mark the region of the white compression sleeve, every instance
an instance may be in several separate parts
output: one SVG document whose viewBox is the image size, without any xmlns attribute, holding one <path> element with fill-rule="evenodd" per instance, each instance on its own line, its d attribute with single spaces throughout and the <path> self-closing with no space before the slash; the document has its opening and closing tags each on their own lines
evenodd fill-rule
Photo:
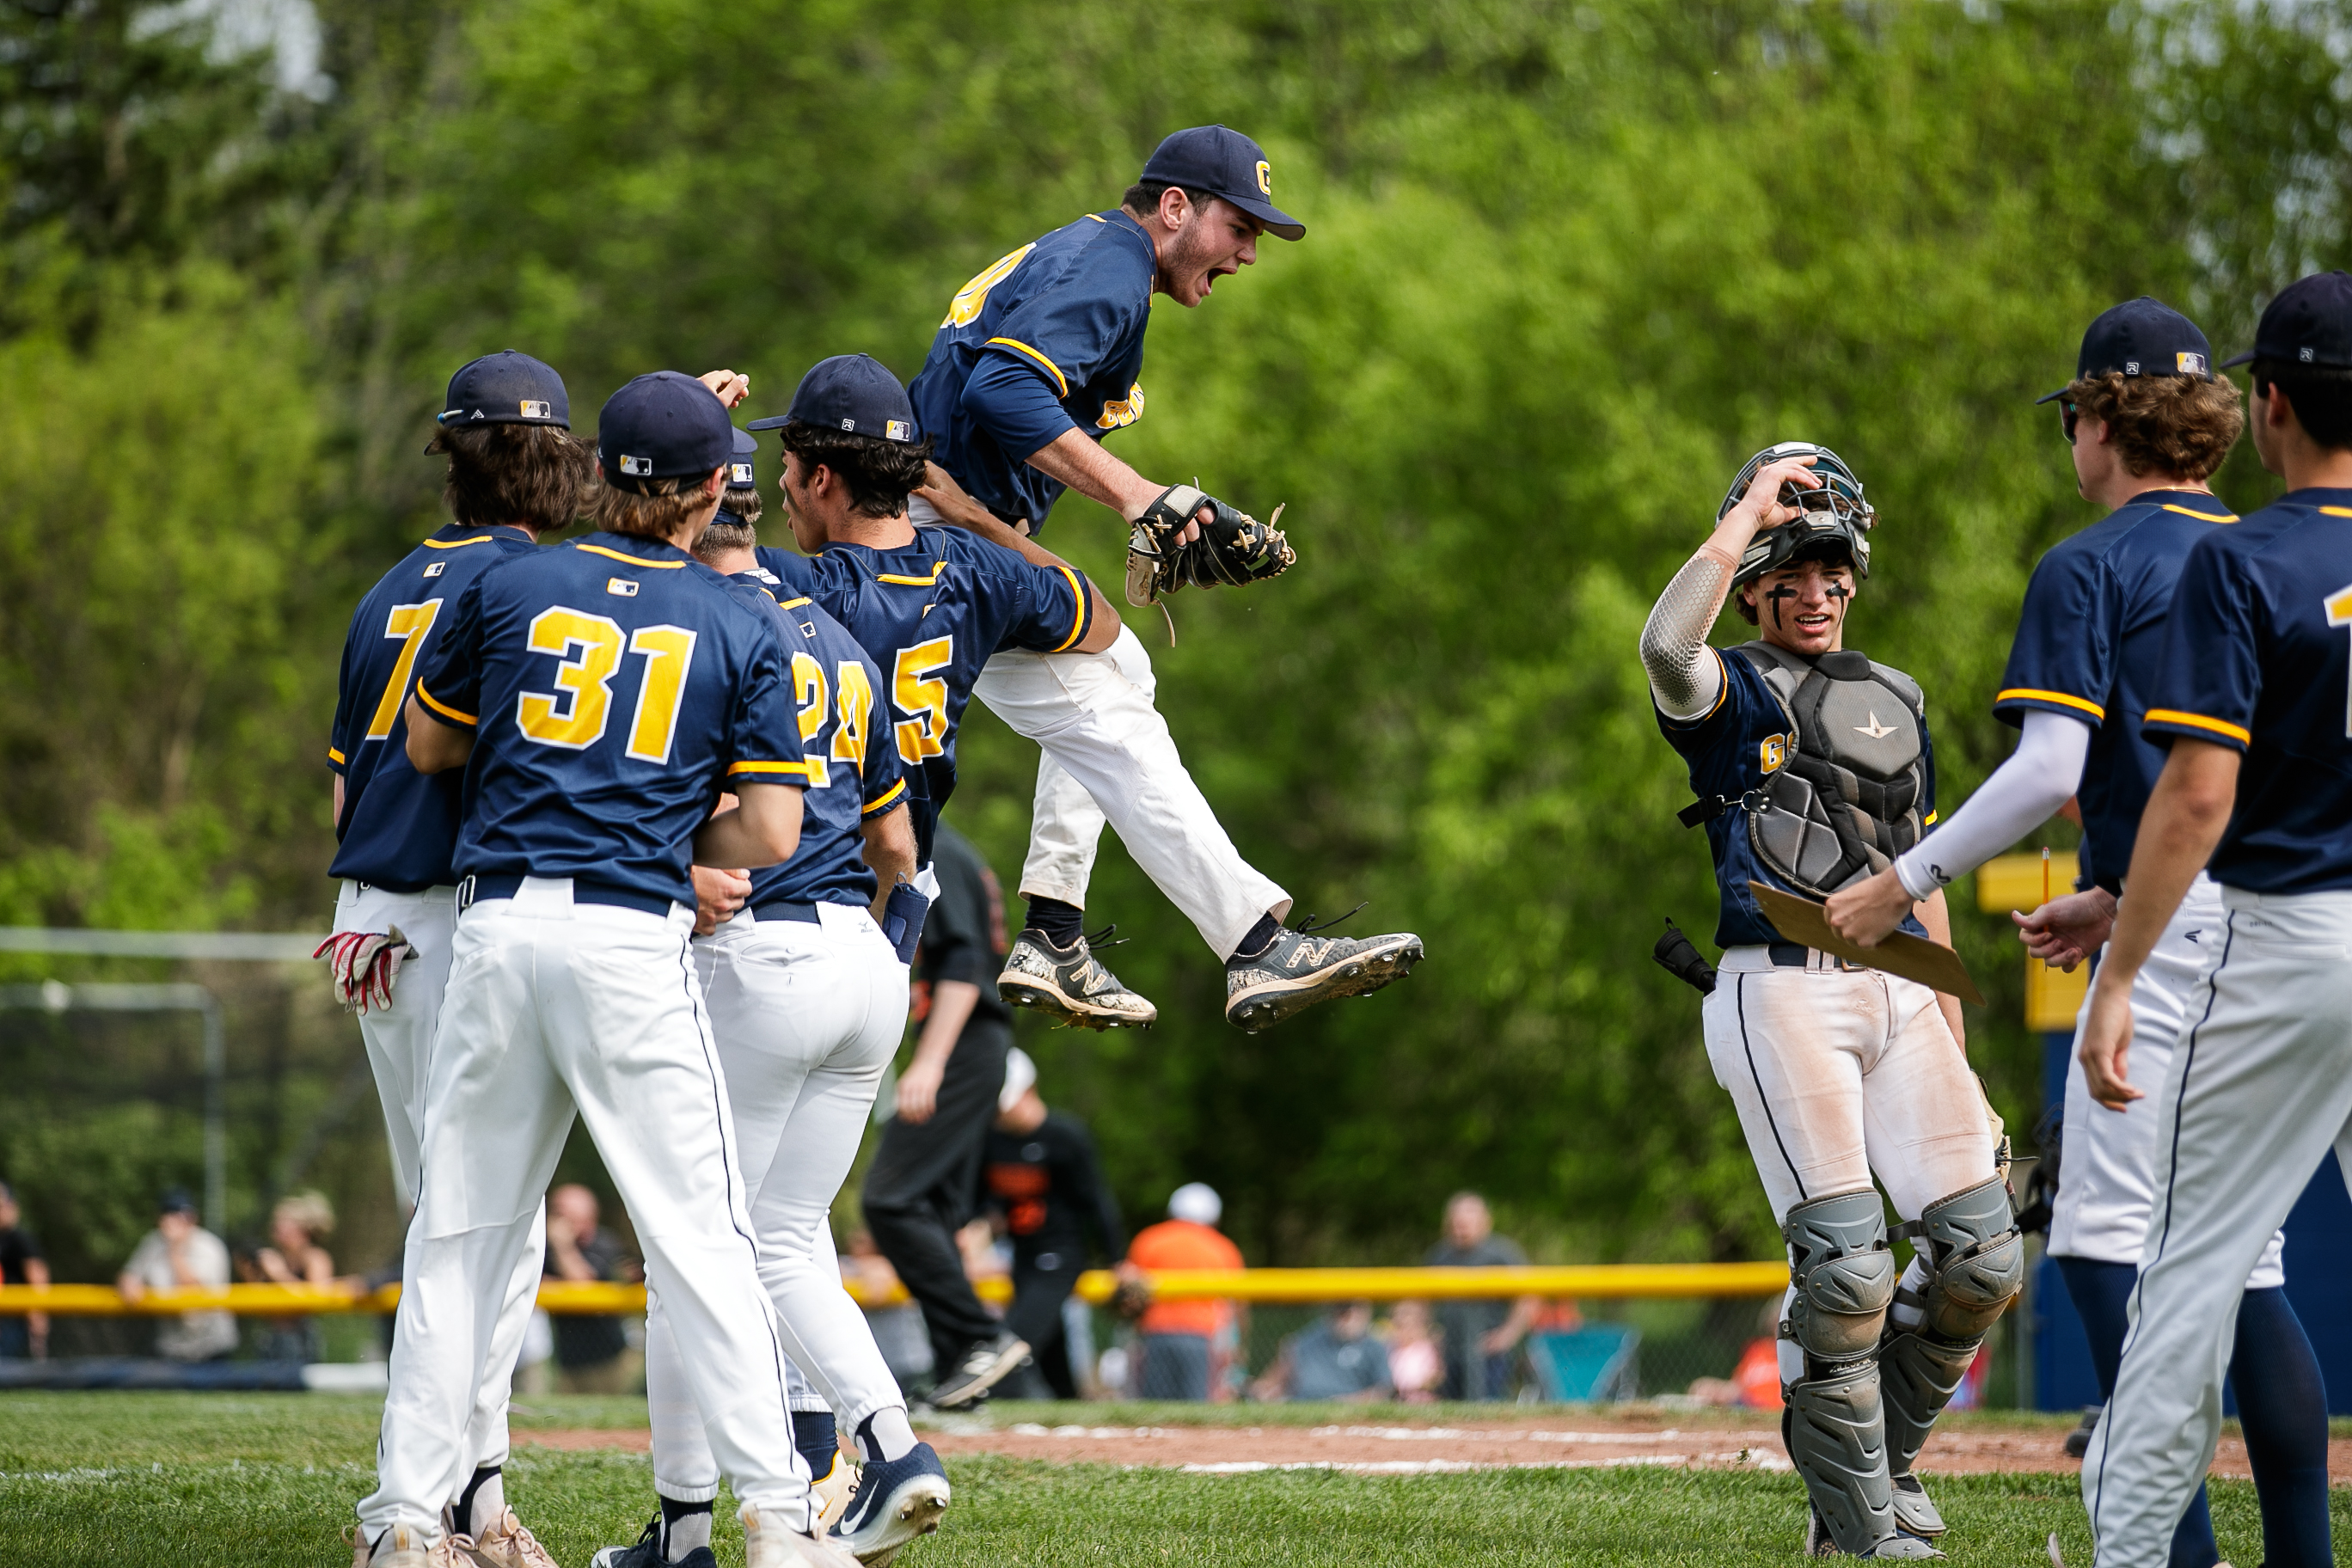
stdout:
<svg viewBox="0 0 2352 1568">
<path fill-rule="evenodd" d="M 2025 712 L 2022 735 L 2015 751 L 1946 823 L 1895 862 L 1898 879 L 1914 899 L 1922 899 L 1987 860 L 2043 823 L 2079 788 L 2092 732 L 2090 726 L 2066 716 L 2037 709 Z"/>
</svg>

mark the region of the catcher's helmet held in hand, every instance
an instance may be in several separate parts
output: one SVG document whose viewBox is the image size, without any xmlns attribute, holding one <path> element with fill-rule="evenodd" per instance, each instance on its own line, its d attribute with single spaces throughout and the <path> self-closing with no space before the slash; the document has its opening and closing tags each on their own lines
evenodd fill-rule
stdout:
<svg viewBox="0 0 2352 1568">
<path fill-rule="evenodd" d="M 1870 548 L 1867 533 L 1874 525 L 1874 512 L 1864 498 L 1863 484 L 1844 462 L 1826 447 L 1806 441 L 1777 443 L 1750 458 L 1733 480 L 1718 510 L 1718 521 L 1741 500 L 1756 475 L 1767 465 L 1790 458 L 1813 457 L 1816 460 L 1811 470 L 1822 483 L 1810 489 L 1784 483 L 1778 500 L 1801 509 L 1799 516 L 1778 527 L 1759 532 L 1742 555 L 1731 586 L 1736 590 L 1767 574 L 1801 559 L 1849 557 L 1859 578 L 1868 576 Z"/>
</svg>

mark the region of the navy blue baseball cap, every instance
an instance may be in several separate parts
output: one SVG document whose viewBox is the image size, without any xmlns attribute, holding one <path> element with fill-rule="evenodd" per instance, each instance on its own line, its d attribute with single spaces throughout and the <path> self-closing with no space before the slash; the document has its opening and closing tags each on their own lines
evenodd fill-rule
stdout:
<svg viewBox="0 0 2352 1568">
<path fill-rule="evenodd" d="M 2308 276 L 2291 284 L 2273 299 L 2260 320 L 2253 347 L 2224 362 L 2227 368 L 2260 358 L 2324 368 L 2352 369 L 2352 276 L 2338 270 Z"/>
<path fill-rule="evenodd" d="M 1267 231 L 1292 242 L 1304 238 L 1305 226 L 1272 204 L 1270 164 L 1262 148 L 1251 138 L 1220 124 L 1180 130 L 1164 139 L 1144 166 L 1142 181 L 1180 186 L 1223 198 L 1258 220 Z"/>
<path fill-rule="evenodd" d="M 2184 376 L 2210 381 L 2213 374 L 2210 345 L 2203 332 L 2184 315 L 2149 296 L 2142 296 L 2103 311 L 2085 331 L 2078 355 L 2076 379 L 2106 374 Z M 2064 395 L 2065 387 L 2036 399 L 2037 405 Z"/>
<path fill-rule="evenodd" d="M 756 461 L 761 444 L 748 431 L 738 428 L 733 433 L 733 454 L 730 462 L 728 483 L 729 488 L 755 487 L 758 481 Z"/>
<path fill-rule="evenodd" d="M 665 371 L 639 376 L 614 393 L 599 416 L 598 448 L 604 483 L 618 489 L 646 493 L 644 480 L 705 478 L 732 460 L 736 432 L 720 400 L 702 383 L 680 373 Z"/>
<path fill-rule="evenodd" d="M 820 362 L 801 379 L 786 414 L 751 422 L 747 429 L 760 431 L 798 422 L 909 445 L 922 438 L 909 396 L 896 376 L 869 354 L 836 355 Z"/>
<path fill-rule="evenodd" d="M 545 363 L 511 350 L 477 358 L 460 368 L 451 378 L 436 424 L 445 429 L 464 426 L 506 423 L 541 424 L 570 428 L 568 395 L 561 376 Z"/>
</svg>

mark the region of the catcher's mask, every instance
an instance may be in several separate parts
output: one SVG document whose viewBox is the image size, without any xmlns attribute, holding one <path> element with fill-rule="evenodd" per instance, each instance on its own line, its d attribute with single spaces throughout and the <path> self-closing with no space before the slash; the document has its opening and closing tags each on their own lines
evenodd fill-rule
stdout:
<svg viewBox="0 0 2352 1568">
<path fill-rule="evenodd" d="M 1867 536 L 1876 519 L 1858 478 L 1832 451 L 1813 443 L 1794 441 L 1776 444 L 1750 458 L 1732 482 L 1718 510 L 1717 521 L 1741 500 L 1756 475 L 1767 465 L 1790 458 L 1810 456 L 1817 459 L 1811 471 L 1823 482 L 1810 490 L 1784 482 L 1779 499 L 1780 504 L 1799 506 L 1801 514 L 1780 527 L 1759 532 L 1744 552 L 1731 584 L 1734 591 L 1777 569 L 1803 559 L 1850 559 L 1858 578 L 1868 576 L 1870 547 Z"/>
</svg>

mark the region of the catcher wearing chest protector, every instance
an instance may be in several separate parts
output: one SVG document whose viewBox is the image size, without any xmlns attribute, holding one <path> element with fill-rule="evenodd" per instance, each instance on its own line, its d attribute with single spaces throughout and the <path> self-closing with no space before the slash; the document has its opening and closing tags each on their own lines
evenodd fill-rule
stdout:
<svg viewBox="0 0 2352 1568">
<path fill-rule="evenodd" d="M 1121 203 L 1018 247 L 973 277 L 954 297 L 910 394 L 919 427 L 933 443 L 930 481 L 909 498 L 913 523 L 961 525 L 1003 544 L 1037 532 L 1066 488 L 1116 509 L 1129 525 L 1128 599 L 1143 606 L 1183 587 L 1242 586 L 1280 574 L 1297 560 L 1283 531 L 1191 485 L 1152 482 L 1104 449 L 1103 437 L 1137 421 L 1146 404 L 1139 377 L 1153 295 L 1197 307 L 1222 278 L 1255 262 L 1260 235 L 1302 239 L 1305 226 L 1271 203 L 1271 168 L 1262 149 L 1242 133 L 1212 125 L 1178 132 L 1163 141 Z M 1423 952 L 1410 932 L 1346 940 L 1284 927 L 1291 898 L 1242 858 L 1188 773 L 1154 704 L 1154 674 L 1139 639 L 1124 629 L 1111 648 L 1094 654 L 992 650 L 973 693 L 1016 732 L 1045 744 L 1021 888 L 1028 913 L 998 982 L 1003 998 L 1090 1028 L 1149 1026 L 1158 1010 L 1103 966 L 1083 925 L 1087 887 L 1102 827 L 1115 826 L 1129 852 L 1227 965 L 1227 1020 L 1253 1033 L 1331 997 L 1364 994 L 1405 975 Z M 1118 764 L 1082 782 L 1065 760 L 1092 747 Z"/>
<path fill-rule="evenodd" d="M 1787 442 L 1751 458 L 1725 496 L 1713 535 L 1674 577 L 1651 614 L 1640 647 L 1663 734 L 1686 762 L 1698 798 L 1682 820 L 1706 826 L 1721 891 L 1720 976 L 1703 976 L 1705 1043 L 1717 1079 L 1730 1094 L 1788 1248 L 1792 1277 L 1779 1330 L 1784 1443 L 1810 1497 L 1808 1551 L 1878 1558 L 1930 1558 L 1946 1526 L 1912 1468 L 1931 1428 L 2022 1281 L 2024 1252 L 2000 1163 L 2000 1130 L 1964 1056 L 1958 1001 L 1906 979 L 1862 968 L 1784 939 L 1758 909 L 1751 880 L 1817 900 L 1871 876 L 1916 843 L 1936 822 L 1932 751 L 1919 688 L 1906 676 L 1844 647 L 1844 617 L 1868 565 L 1874 514 L 1853 471 L 1824 447 Z M 1718 653 L 1706 638 L 1728 594 L 1760 638 Z M 1903 929 L 1949 941 L 1940 889 Z M 1899 1279 L 1877 1176 L 1916 1250 Z"/>
</svg>

